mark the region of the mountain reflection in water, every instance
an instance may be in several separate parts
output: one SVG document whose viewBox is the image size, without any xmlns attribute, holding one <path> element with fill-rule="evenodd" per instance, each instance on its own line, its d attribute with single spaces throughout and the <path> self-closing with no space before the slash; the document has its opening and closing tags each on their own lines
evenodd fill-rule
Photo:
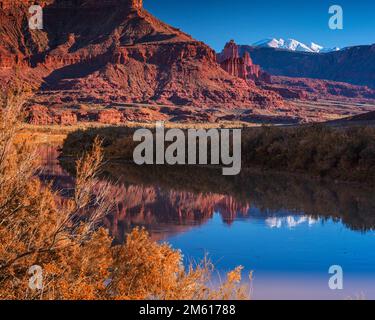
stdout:
<svg viewBox="0 0 375 320">
<path fill-rule="evenodd" d="M 350 229 L 362 231 L 374 230 L 375 224 L 375 197 L 372 189 L 349 185 L 313 181 L 300 177 L 277 174 L 267 174 L 260 172 L 244 172 L 238 177 L 223 177 L 220 170 L 197 167 L 164 167 L 160 166 L 142 167 L 121 163 L 108 163 L 105 168 L 103 178 L 115 181 L 112 193 L 117 204 L 114 212 L 105 219 L 104 223 L 118 242 L 122 242 L 127 232 L 136 226 L 145 226 L 155 240 L 167 239 L 171 234 L 183 232 L 195 226 L 203 224 L 213 217 L 214 213 L 219 213 L 224 223 L 230 225 L 237 219 L 263 218 L 269 228 L 278 228 L 285 226 L 292 228 L 304 223 L 313 224 L 320 219 L 331 219 L 341 221 Z M 42 146 L 39 153 L 42 159 L 42 169 L 40 176 L 42 180 L 53 181 L 54 188 L 59 190 L 66 196 L 74 187 L 74 179 L 69 172 L 73 171 L 72 162 L 58 161 L 59 153 L 58 148 L 51 146 Z M 252 207 L 256 207 L 260 213 L 250 214 Z"/>
<path fill-rule="evenodd" d="M 240 176 L 222 177 L 221 170 L 203 167 L 172 167 L 158 166 L 140 167 L 129 164 L 110 162 L 105 165 L 102 180 L 114 181 L 112 194 L 116 203 L 115 209 L 102 223 L 107 227 L 117 243 L 123 242 L 127 233 L 136 226 L 144 226 L 155 240 L 166 240 L 176 248 L 181 249 L 186 259 L 200 260 L 207 251 L 219 270 L 228 270 L 238 265 L 244 265 L 247 271 L 254 270 L 256 277 L 254 284 L 254 294 L 256 299 L 344 298 L 364 294 L 366 298 L 375 297 L 375 217 L 375 203 L 374 190 L 363 186 L 315 181 L 299 176 L 243 170 Z M 58 160 L 59 153 L 55 147 L 42 147 L 39 152 L 43 161 L 40 178 L 45 181 L 54 181 L 52 186 L 60 191 L 64 198 L 70 196 L 74 187 L 74 179 L 71 174 L 74 170 L 72 161 Z M 328 267 L 337 264 L 343 266 L 345 273 L 345 289 L 342 293 L 328 289 Z"/>
</svg>

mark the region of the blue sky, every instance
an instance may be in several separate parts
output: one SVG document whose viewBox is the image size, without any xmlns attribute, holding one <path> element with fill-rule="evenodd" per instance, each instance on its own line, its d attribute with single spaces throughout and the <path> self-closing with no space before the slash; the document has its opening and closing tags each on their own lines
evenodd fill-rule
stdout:
<svg viewBox="0 0 375 320">
<path fill-rule="evenodd" d="M 269 0 L 144 0 L 145 8 L 160 19 L 190 34 L 195 38 L 205 42 L 219 52 L 228 40 L 233 39 L 240 44 L 251 44 L 259 40 L 270 37 L 293 38 L 306 43 L 314 42 L 327 47 L 342 47 L 361 44 L 370 44 L 375 43 L 375 0 L 299 0 L 287 0 L 281 1 Z M 336 4 L 341 5 L 344 11 L 344 30 L 332 30 L 328 28 L 329 13 L 327 8 Z"/>
</svg>

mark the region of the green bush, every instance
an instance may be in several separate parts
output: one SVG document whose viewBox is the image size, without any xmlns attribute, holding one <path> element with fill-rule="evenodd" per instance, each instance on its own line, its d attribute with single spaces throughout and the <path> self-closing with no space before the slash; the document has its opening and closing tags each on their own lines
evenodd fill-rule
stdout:
<svg viewBox="0 0 375 320">
<path fill-rule="evenodd" d="M 288 128 L 266 127 L 258 129 L 248 129 L 243 136 L 243 147 L 242 151 L 244 167 L 260 166 L 265 169 L 271 169 L 306 173 L 310 175 L 335 179 L 374 183 L 375 179 L 374 165 L 375 161 L 375 129 L 368 127 L 356 127 L 348 129 L 340 128 L 332 128 L 321 125 L 315 125 L 306 127 Z"/>
</svg>

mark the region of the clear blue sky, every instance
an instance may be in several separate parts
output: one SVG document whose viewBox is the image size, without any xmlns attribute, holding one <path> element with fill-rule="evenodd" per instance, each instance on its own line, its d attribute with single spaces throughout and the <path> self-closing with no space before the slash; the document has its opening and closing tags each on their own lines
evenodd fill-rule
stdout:
<svg viewBox="0 0 375 320">
<path fill-rule="evenodd" d="M 259 40 L 270 37 L 294 38 L 300 41 L 308 43 L 313 42 L 320 44 L 326 47 L 342 47 L 361 44 L 370 44 L 375 43 L 375 0 L 292 0 L 183 0 L 144 0 L 145 8 L 160 19 L 190 34 L 195 38 L 205 42 L 219 52 L 228 40 L 233 39 L 240 44 L 251 44 Z M 333 4 L 338 4 L 342 6 L 344 11 L 344 30 L 332 30 L 327 27 L 329 18 L 328 9 Z"/>
</svg>

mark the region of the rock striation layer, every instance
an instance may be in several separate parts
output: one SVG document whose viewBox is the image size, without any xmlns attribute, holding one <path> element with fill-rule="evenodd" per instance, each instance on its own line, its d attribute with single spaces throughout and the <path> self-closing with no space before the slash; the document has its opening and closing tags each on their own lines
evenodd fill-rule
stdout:
<svg viewBox="0 0 375 320">
<path fill-rule="evenodd" d="M 74 1 L 54 0 L 37 1 L 43 8 L 43 30 L 30 30 L 27 26 L 28 6 L 31 2 L 24 0 L 14 0 L 10 6 L 9 1 L 3 0 L 0 5 L 0 83 L 4 88 L 17 78 L 23 80 L 37 91 L 31 103 L 48 107 L 85 104 L 99 104 L 107 108 L 125 105 L 131 103 L 188 106 L 203 108 L 218 107 L 234 108 L 238 107 L 271 109 L 283 106 L 283 100 L 278 94 L 260 88 L 253 83 L 249 83 L 224 71 L 217 62 L 215 52 L 205 44 L 195 40 L 187 34 L 162 22 L 143 9 L 141 0 L 78 0 Z"/>
<path fill-rule="evenodd" d="M 239 49 L 236 43 L 232 40 L 226 44 L 221 54 L 218 55 L 218 60 L 222 68 L 230 74 L 234 76 L 238 77 L 247 81 L 260 82 L 258 81 L 269 82 L 270 78 L 266 72 L 262 71 L 259 65 L 255 65 L 252 60 L 249 53 L 245 52 L 240 58 Z"/>
</svg>

